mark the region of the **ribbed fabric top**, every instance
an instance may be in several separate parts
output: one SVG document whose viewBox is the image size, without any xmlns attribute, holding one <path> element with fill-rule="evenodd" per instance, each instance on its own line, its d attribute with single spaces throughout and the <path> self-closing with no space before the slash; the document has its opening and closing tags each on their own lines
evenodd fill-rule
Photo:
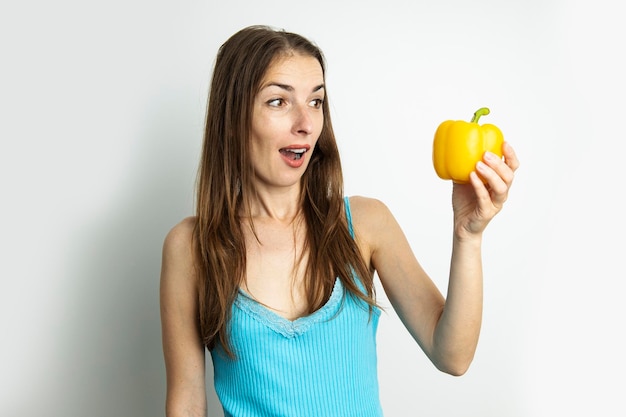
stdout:
<svg viewBox="0 0 626 417">
<path fill-rule="evenodd" d="M 211 351 L 214 368 L 214 385 L 226 417 L 379 417 L 383 415 L 379 400 L 376 353 L 376 332 L 380 311 L 376 307 L 371 315 L 367 304 L 345 290 L 338 278 L 327 303 L 312 314 L 292 321 L 286 319 L 258 303 L 241 289 L 233 305 L 229 330 L 230 339 L 236 358 L 231 361 L 219 346 Z M 345 198 L 346 213 L 352 233 L 349 203 Z"/>
</svg>

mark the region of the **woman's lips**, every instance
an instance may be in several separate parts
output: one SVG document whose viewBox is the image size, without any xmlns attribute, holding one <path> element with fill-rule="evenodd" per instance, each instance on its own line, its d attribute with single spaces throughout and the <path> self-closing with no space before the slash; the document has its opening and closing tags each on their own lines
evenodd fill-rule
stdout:
<svg viewBox="0 0 626 417">
<path fill-rule="evenodd" d="M 289 147 L 281 148 L 279 151 L 283 159 L 290 167 L 297 168 L 303 165 L 305 161 L 304 154 L 309 150 L 309 146 L 294 145 Z"/>
</svg>

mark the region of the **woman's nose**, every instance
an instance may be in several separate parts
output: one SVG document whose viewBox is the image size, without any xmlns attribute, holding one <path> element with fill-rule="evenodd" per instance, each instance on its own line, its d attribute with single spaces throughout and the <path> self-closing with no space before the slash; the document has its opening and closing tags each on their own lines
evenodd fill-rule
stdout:
<svg viewBox="0 0 626 417">
<path fill-rule="evenodd" d="M 311 109 L 306 105 L 301 105 L 296 107 L 294 114 L 294 118 L 293 125 L 294 133 L 301 134 L 308 134 L 312 133 L 313 127 L 313 121 L 312 117 L 310 113 Z"/>
</svg>

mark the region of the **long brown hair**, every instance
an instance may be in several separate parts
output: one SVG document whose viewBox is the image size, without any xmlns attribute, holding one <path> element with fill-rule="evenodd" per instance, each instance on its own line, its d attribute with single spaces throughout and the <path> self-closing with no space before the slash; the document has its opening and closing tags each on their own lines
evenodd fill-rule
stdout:
<svg viewBox="0 0 626 417">
<path fill-rule="evenodd" d="M 228 39 L 219 49 L 215 63 L 208 104 L 205 134 L 197 182 L 196 223 L 194 241 L 198 281 L 200 325 L 203 341 L 210 350 L 219 342 L 228 354 L 234 357 L 229 341 L 228 330 L 231 308 L 240 286 L 245 278 L 246 264 L 246 248 L 241 223 L 240 212 L 249 214 L 248 196 L 253 192 L 252 185 L 253 173 L 249 155 L 249 141 L 253 101 L 268 68 L 278 58 L 287 54 L 297 53 L 316 58 L 319 62 L 325 77 L 325 62 L 321 51 L 311 42 L 299 35 L 263 26 L 252 26 L 241 30 Z M 338 150 L 331 122 L 328 100 L 323 101 L 324 124 L 309 165 L 301 180 L 302 186 L 301 205 L 307 232 L 305 248 L 308 256 L 305 284 L 309 314 L 319 309 L 330 296 L 337 276 L 350 294 L 365 301 L 370 308 L 375 305 L 373 275 L 350 234 L 344 213 L 343 198 L 343 178 Z M 360 290 L 359 279 L 365 291 Z"/>
</svg>

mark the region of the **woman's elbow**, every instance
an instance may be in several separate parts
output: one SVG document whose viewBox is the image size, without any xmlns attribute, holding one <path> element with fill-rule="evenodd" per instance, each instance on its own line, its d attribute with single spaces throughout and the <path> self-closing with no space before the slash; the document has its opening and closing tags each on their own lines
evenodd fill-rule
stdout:
<svg viewBox="0 0 626 417">
<path fill-rule="evenodd" d="M 443 372 L 452 376 L 459 377 L 464 375 L 468 371 L 473 360 L 473 355 L 469 356 L 453 358 L 448 358 L 444 360 L 434 361 L 433 362 L 437 369 Z"/>
</svg>

